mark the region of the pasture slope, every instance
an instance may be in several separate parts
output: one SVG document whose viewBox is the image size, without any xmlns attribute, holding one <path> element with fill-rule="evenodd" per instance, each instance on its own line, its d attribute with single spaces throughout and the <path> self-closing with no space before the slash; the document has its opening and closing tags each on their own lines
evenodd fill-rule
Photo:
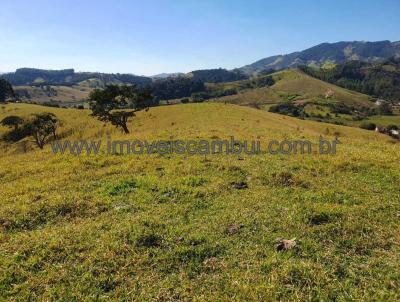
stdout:
<svg viewBox="0 0 400 302">
<path fill-rule="evenodd" d="M 270 75 L 275 80 L 275 84 L 269 87 L 266 87 L 241 90 L 237 95 L 225 96 L 217 99 L 218 101 L 231 103 L 240 105 L 255 106 L 262 107 L 269 104 L 275 104 L 284 101 L 289 101 L 294 100 L 303 102 L 307 101 L 332 102 L 341 102 L 350 106 L 361 107 L 372 107 L 371 97 L 360 93 L 348 90 L 343 88 L 314 78 L 297 69 L 289 69 L 277 72 Z M 208 84 L 210 88 L 240 88 L 245 87 L 248 80 L 216 84 Z M 326 93 L 331 90 L 334 94 L 329 99 L 325 99 Z"/>
<path fill-rule="evenodd" d="M 140 113 L 128 124 L 132 134 L 123 135 L 117 130 L 94 119 L 87 110 L 50 108 L 24 104 L 8 104 L 0 107 L 0 119 L 8 115 L 27 116 L 34 112 L 51 111 L 64 122 L 58 133 L 64 139 L 141 139 L 214 139 L 218 138 L 259 139 L 264 147 L 269 140 L 304 139 L 317 142 L 320 136 L 332 140 L 337 136 L 341 142 L 335 155 L 308 154 L 304 155 L 195 155 L 132 155 L 122 156 L 53 154 L 49 144 L 41 151 L 30 143 L 0 144 L 0 300 L 11 301 L 318 301 L 400 301 L 400 234 L 399 230 L 400 200 L 400 145 L 388 137 L 359 129 L 296 119 L 246 107 L 216 103 L 204 103 L 157 107 Z M 276 243 L 279 238 L 296 238 L 297 247 L 286 251 L 277 251 Z M 0 135 L 8 130 L 0 127 Z"/>
</svg>

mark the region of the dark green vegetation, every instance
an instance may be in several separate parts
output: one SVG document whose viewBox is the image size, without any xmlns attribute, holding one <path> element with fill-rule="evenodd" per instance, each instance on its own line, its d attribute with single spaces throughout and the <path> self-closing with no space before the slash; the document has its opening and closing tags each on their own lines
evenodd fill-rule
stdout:
<svg viewBox="0 0 400 302">
<path fill-rule="evenodd" d="M 382 62 L 370 63 L 359 61 L 350 61 L 336 66 L 332 68 L 317 68 L 302 66 L 301 70 L 312 76 L 345 88 L 363 93 L 379 98 L 392 101 L 400 101 L 400 59 L 391 58 Z"/>
<path fill-rule="evenodd" d="M 24 121 L 21 117 L 17 116 L 8 116 L 1 120 L 0 124 L 3 126 L 10 127 L 8 128 L 13 128 L 14 130 L 18 129 L 18 128 Z"/>
<path fill-rule="evenodd" d="M 190 72 L 194 80 L 198 80 L 204 82 L 213 83 L 228 82 L 246 79 L 247 77 L 246 75 L 237 70 L 231 71 L 229 71 L 225 69 L 220 68 L 218 69 L 213 69 L 197 70 Z"/>
<path fill-rule="evenodd" d="M 361 128 L 367 130 L 371 130 L 371 131 L 376 129 L 376 125 L 373 123 L 365 122 L 361 124 L 360 127 Z"/>
<path fill-rule="evenodd" d="M 269 112 L 278 113 L 280 114 L 287 115 L 295 117 L 305 116 L 304 107 L 304 105 L 296 105 L 292 103 L 286 102 L 288 103 L 283 103 L 271 106 L 269 110 Z"/>
<path fill-rule="evenodd" d="M 163 79 L 158 79 L 153 82 L 149 88 L 151 89 L 155 97 L 160 100 L 167 100 L 180 98 L 185 97 L 190 97 L 194 93 L 204 91 L 205 87 L 204 82 L 195 79 L 191 77 L 185 76 L 181 76 L 177 77 L 171 77 Z"/>
<path fill-rule="evenodd" d="M 14 96 L 14 91 L 11 85 L 8 81 L 4 79 L 0 79 L 0 103 L 7 101 L 5 100 L 7 99 Z"/>
<path fill-rule="evenodd" d="M 319 66 L 330 65 L 333 63 L 343 63 L 350 60 L 371 61 L 375 61 L 390 58 L 400 54 L 400 42 L 381 41 L 377 42 L 367 42 L 355 41 L 352 42 L 323 43 L 305 50 L 285 55 L 281 55 L 265 58 L 249 65 L 239 68 L 240 71 L 250 75 L 272 69 L 277 70 L 296 67 L 303 65 Z"/>
</svg>

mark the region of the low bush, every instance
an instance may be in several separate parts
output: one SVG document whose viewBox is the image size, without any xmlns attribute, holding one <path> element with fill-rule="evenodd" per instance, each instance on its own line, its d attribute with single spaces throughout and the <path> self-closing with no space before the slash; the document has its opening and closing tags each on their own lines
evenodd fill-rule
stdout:
<svg viewBox="0 0 400 302">
<path fill-rule="evenodd" d="M 370 130 L 375 130 L 376 128 L 376 124 L 372 123 L 362 123 L 360 126 L 361 129 Z"/>
</svg>

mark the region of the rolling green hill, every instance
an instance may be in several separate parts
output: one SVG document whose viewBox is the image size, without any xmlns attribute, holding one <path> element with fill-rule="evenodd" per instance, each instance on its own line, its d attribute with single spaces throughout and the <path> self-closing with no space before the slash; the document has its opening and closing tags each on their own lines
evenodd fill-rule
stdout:
<svg viewBox="0 0 400 302">
<path fill-rule="evenodd" d="M 373 103 L 371 102 L 372 98 L 366 95 L 348 90 L 339 87 L 314 78 L 296 69 L 290 69 L 270 74 L 276 83 L 269 87 L 258 88 L 254 89 L 246 89 L 248 80 L 227 83 L 215 84 L 209 84 L 209 89 L 239 89 L 239 94 L 228 96 L 216 99 L 216 101 L 225 102 L 242 105 L 257 106 L 263 107 L 269 104 L 274 104 L 285 101 L 307 102 L 310 101 L 335 102 L 340 102 L 350 106 L 363 107 L 372 107 Z"/>
</svg>

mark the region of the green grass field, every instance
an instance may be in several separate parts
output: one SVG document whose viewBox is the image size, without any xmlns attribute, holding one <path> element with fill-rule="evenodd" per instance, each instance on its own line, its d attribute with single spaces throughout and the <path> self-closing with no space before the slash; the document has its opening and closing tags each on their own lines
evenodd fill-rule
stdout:
<svg viewBox="0 0 400 302">
<path fill-rule="evenodd" d="M 204 103 L 157 107 L 139 113 L 129 124 L 131 133 L 127 135 L 90 117 L 87 110 L 50 108 L 24 104 L 9 104 L 0 106 L 0 119 L 9 115 L 28 116 L 32 113 L 46 111 L 55 113 L 64 123 L 57 133 L 64 139 L 76 140 L 123 139 L 223 139 L 233 135 L 238 139 L 259 139 L 264 148 L 269 140 L 304 139 L 317 142 L 320 136 L 332 140 L 337 136 L 341 142 L 335 155 L 321 155 L 316 152 L 305 155 L 273 155 L 267 154 L 238 156 L 217 154 L 205 156 L 173 155 L 80 155 L 53 155 L 49 144 L 41 151 L 28 140 L 12 144 L 0 143 L 0 300 L 9 301 L 398 301 L 400 297 L 400 233 L 399 227 L 400 205 L 400 144 L 387 136 L 359 129 L 296 119 L 246 107 L 217 103 Z M 286 251 L 277 251 L 276 245 L 278 238 L 296 238 L 296 248 Z M 248 188 L 236 189 L 234 183 L 245 183 Z M 8 130 L 2 126 L 0 134 Z"/>
</svg>

